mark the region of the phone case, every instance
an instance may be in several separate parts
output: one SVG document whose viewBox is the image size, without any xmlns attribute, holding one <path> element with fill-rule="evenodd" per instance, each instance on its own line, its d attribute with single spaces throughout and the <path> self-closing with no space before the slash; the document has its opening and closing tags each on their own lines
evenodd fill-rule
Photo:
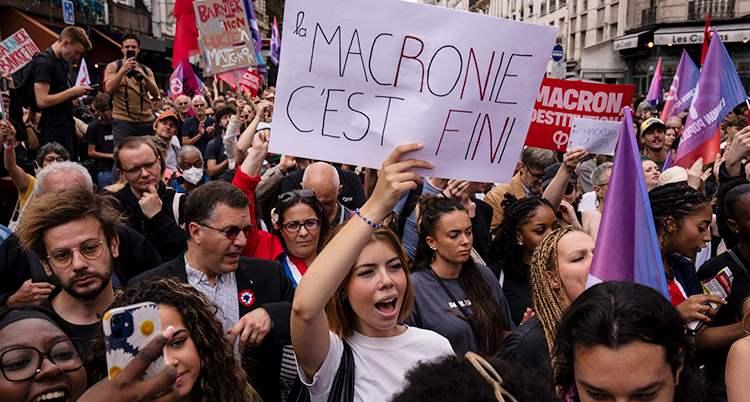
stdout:
<svg viewBox="0 0 750 402">
<path fill-rule="evenodd" d="M 159 307 L 151 301 L 108 310 L 103 317 L 103 329 L 105 337 L 106 358 L 108 370 L 108 377 L 111 379 L 121 372 L 135 357 L 151 341 L 162 332 Z M 161 349 L 158 358 L 149 366 L 142 379 L 147 380 L 154 377 L 163 371 L 165 367 L 165 361 Z"/>
</svg>

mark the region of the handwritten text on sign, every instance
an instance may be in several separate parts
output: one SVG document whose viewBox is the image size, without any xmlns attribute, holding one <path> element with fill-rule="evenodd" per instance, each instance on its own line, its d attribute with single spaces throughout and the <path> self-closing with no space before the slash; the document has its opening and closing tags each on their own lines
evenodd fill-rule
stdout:
<svg viewBox="0 0 750 402">
<path fill-rule="evenodd" d="M 424 173 L 432 176 L 492 182 L 510 180 L 527 132 L 536 93 L 527 89 L 539 87 L 557 32 L 556 27 L 534 25 L 449 9 L 395 0 L 288 0 L 285 5 L 285 20 L 282 46 L 284 50 L 279 68 L 273 136 L 270 145 L 271 152 L 378 168 L 396 145 L 420 141 L 426 147 L 413 156 L 435 163 L 436 169 Z M 509 38 L 533 38 L 533 41 L 514 41 Z"/>
<path fill-rule="evenodd" d="M 0 43 L 0 70 L 4 70 L 13 73 L 19 70 L 28 63 L 39 50 L 26 31 L 22 28 Z"/>
<path fill-rule="evenodd" d="M 614 122 L 579 118 L 573 119 L 573 127 L 571 132 L 567 150 L 571 150 L 577 148 L 581 148 L 593 154 L 614 155 L 615 148 L 618 140 L 622 124 L 619 122 Z"/>
<path fill-rule="evenodd" d="M 631 104 L 635 86 L 629 85 L 618 85 L 559 80 L 546 78 L 543 82 L 536 100 L 531 123 L 525 145 L 558 151 L 564 151 L 569 141 L 569 136 L 574 120 L 579 117 L 604 121 L 622 121 L 621 109 Z"/>
<path fill-rule="evenodd" d="M 201 35 L 203 53 L 214 74 L 255 65 L 255 58 L 252 41 L 249 31 L 249 24 L 245 12 L 243 0 L 205 0 L 193 2 L 197 25 Z"/>
</svg>

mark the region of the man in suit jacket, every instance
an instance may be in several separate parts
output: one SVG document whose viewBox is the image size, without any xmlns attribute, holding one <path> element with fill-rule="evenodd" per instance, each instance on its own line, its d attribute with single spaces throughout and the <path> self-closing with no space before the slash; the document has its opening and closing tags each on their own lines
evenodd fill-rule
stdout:
<svg viewBox="0 0 750 402">
<path fill-rule="evenodd" d="M 157 276 L 175 277 L 195 287 L 218 306 L 217 316 L 227 330 L 233 343 L 239 338 L 237 353 L 241 354 L 243 366 L 248 373 L 251 383 L 265 401 L 278 401 L 280 397 L 280 371 L 283 344 L 290 344 L 290 317 L 294 288 L 280 263 L 239 256 L 248 238 L 255 229 L 251 224 L 248 198 L 237 188 L 223 181 L 213 181 L 200 186 L 189 195 L 185 203 L 184 219 L 188 240 L 188 248 L 186 252 L 173 260 L 138 276 L 130 282 L 136 283 Z"/>
</svg>

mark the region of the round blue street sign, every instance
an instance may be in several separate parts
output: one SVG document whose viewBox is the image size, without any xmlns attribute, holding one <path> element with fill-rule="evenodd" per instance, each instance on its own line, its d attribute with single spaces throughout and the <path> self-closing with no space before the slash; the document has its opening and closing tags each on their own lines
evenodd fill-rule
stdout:
<svg viewBox="0 0 750 402">
<path fill-rule="evenodd" d="M 563 53 L 563 48 L 562 46 L 558 44 L 553 48 L 552 53 L 552 57 L 553 61 L 558 62 L 562 60 L 564 52 Z"/>
</svg>

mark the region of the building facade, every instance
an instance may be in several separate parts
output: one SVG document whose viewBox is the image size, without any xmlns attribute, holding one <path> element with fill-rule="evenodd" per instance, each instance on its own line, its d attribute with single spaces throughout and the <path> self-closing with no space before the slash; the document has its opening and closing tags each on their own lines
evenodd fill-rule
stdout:
<svg viewBox="0 0 750 402">
<path fill-rule="evenodd" d="M 665 86 L 664 91 L 668 91 L 683 50 L 687 51 L 697 65 L 700 61 L 706 17 L 709 12 L 711 25 L 717 29 L 734 63 L 745 89 L 750 89 L 750 0 L 421 0 L 425 3 L 486 14 L 497 17 L 537 24 L 554 25 L 559 28 L 557 43 L 564 48 L 564 59 L 556 65 L 551 59 L 548 71 L 552 76 L 553 70 L 563 68 L 565 78 L 579 79 L 616 84 L 636 84 L 636 93 L 646 93 L 660 57 Z"/>
</svg>

